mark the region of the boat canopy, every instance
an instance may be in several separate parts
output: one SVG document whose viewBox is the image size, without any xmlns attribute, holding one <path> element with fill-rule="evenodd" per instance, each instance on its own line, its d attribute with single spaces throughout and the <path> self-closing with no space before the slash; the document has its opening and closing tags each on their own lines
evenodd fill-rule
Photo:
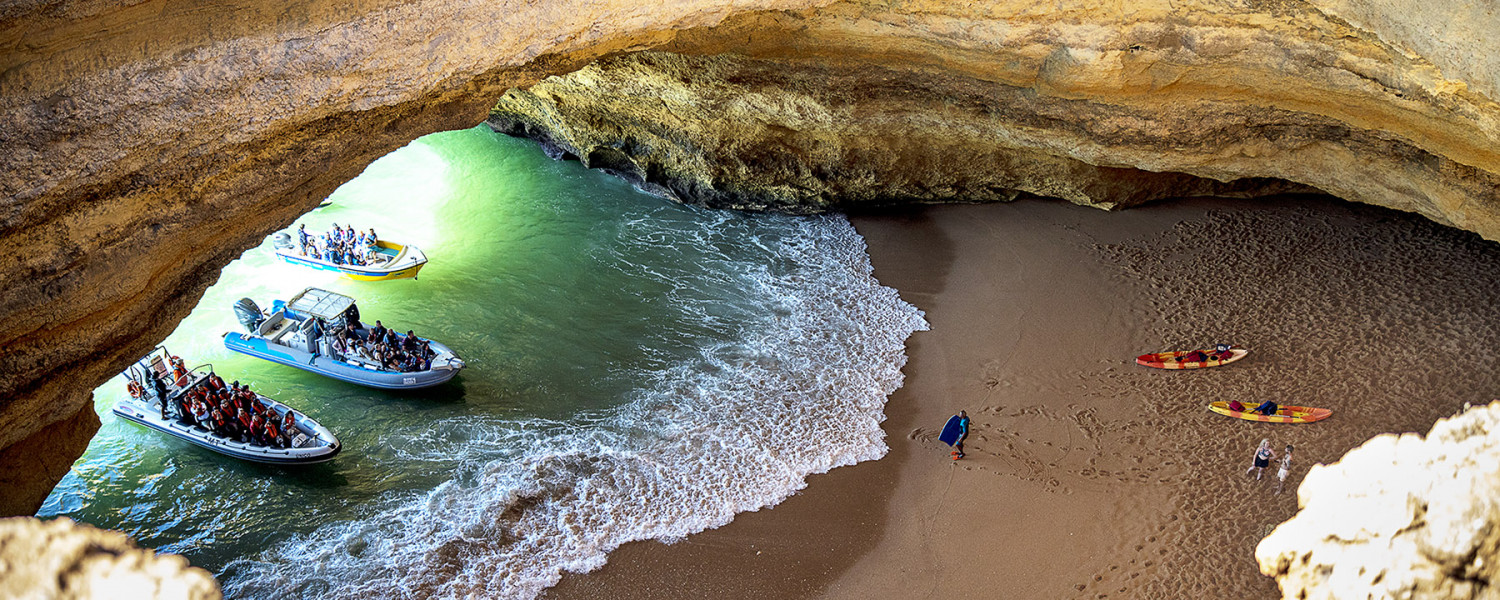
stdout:
<svg viewBox="0 0 1500 600">
<path fill-rule="evenodd" d="M 317 288 L 307 288 L 289 301 L 286 307 L 290 311 L 326 320 L 332 320 L 340 317 L 355 303 L 354 299 L 337 293 Z"/>
</svg>

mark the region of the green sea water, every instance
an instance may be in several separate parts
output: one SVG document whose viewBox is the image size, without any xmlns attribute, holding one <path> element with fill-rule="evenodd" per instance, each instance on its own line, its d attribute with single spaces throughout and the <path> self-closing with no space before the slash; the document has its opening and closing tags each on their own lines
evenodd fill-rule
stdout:
<svg viewBox="0 0 1500 600">
<path fill-rule="evenodd" d="M 298 219 L 312 231 L 345 224 L 421 248 L 431 260 L 417 281 L 357 282 L 276 261 L 267 241 L 231 264 L 164 345 L 191 364 L 211 363 L 216 372 L 308 413 L 335 432 L 345 449 L 332 463 L 295 468 L 257 465 L 215 454 L 114 417 L 109 410 L 125 395 L 123 379 L 110 380 L 94 394 L 103 425 L 90 447 L 39 512 L 127 532 L 143 545 L 177 553 L 216 573 L 233 597 L 477 596 L 529 598 L 556 581 L 562 571 L 595 568 L 621 543 L 638 539 L 673 539 L 727 522 L 735 513 L 776 503 L 803 485 L 806 475 L 883 455 L 882 410 L 885 397 L 900 384 L 904 339 L 924 325 L 920 313 L 873 280 L 862 241 L 842 216 L 803 218 L 706 210 L 669 203 L 573 162 L 550 161 L 531 142 L 504 137 L 482 127 L 427 136 L 381 159 L 330 196 L 331 204 Z M 230 305 L 243 296 L 265 306 L 313 285 L 356 297 L 364 319 L 442 341 L 469 365 L 454 381 L 426 391 L 395 393 L 363 388 L 229 352 L 219 335 L 239 328 Z"/>
</svg>

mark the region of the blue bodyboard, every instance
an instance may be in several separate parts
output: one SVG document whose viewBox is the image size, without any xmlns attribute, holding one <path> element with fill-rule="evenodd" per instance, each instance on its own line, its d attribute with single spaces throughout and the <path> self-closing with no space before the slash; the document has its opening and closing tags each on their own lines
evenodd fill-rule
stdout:
<svg viewBox="0 0 1500 600">
<path fill-rule="evenodd" d="M 962 418 L 956 415 L 950 418 L 945 425 L 938 439 L 944 443 L 952 446 L 959 440 L 962 430 L 961 424 Z"/>
</svg>

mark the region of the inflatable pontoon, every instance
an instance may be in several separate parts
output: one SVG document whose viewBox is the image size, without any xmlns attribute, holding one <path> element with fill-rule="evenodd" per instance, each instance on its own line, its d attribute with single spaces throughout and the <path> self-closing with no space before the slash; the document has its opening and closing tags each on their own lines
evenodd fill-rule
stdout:
<svg viewBox="0 0 1500 600">
<path fill-rule="evenodd" d="M 352 298 L 317 288 L 308 288 L 283 305 L 277 301 L 269 312 L 263 312 L 250 298 L 241 299 L 234 307 L 247 333 L 226 332 L 222 338 L 227 349 L 347 382 L 376 388 L 398 390 L 426 388 L 444 383 L 458 374 L 465 364 L 451 349 L 441 343 L 418 337 L 417 341 L 426 342 L 432 353 L 422 358 L 422 368 L 405 370 L 390 367 L 376 358 L 369 349 L 372 329 L 359 320 L 359 310 Z M 336 338 L 350 339 L 352 343 L 345 342 Z"/>
<path fill-rule="evenodd" d="M 192 425 L 173 416 L 162 417 L 161 401 L 151 378 L 157 378 L 162 382 L 167 401 L 171 402 L 198 386 L 207 386 L 212 369 L 211 365 L 202 365 L 189 370 L 182 367 L 181 360 L 159 347 L 123 375 L 129 382 L 130 397 L 114 406 L 113 413 L 125 419 L 219 453 L 249 461 L 274 464 L 313 464 L 331 460 L 341 451 L 341 443 L 331 432 L 311 418 L 265 396 L 256 394 L 260 401 L 276 415 L 277 423 L 290 411 L 298 431 L 287 433 L 293 443 L 288 449 L 243 442 L 218 435 L 199 425 Z"/>
</svg>

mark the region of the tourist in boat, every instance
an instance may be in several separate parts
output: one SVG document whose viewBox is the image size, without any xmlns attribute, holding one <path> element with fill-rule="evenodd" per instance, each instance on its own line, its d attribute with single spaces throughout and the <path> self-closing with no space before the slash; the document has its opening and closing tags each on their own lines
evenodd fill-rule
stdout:
<svg viewBox="0 0 1500 600">
<path fill-rule="evenodd" d="M 268 440 L 266 439 L 264 427 L 264 419 L 258 415 L 252 415 L 250 419 L 249 430 L 250 428 L 250 443 L 263 446 L 267 444 Z"/>
<path fill-rule="evenodd" d="M 209 414 L 208 428 L 216 435 L 227 438 L 231 437 L 231 433 L 228 428 L 227 423 L 221 411 L 217 409 L 213 409 Z"/>
<path fill-rule="evenodd" d="M 205 429 L 211 429 L 208 420 L 211 414 L 206 403 L 200 400 L 195 400 L 193 406 L 193 416 L 196 424 Z"/>
<path fill-rule="evenodd" d="M 191 397 L 185 394 L 181 394 L 176 401 L 175 407 L 178 411 L 178 417 L 179 421 L 187 425 L 191 426 L 196 424 L 193 414 L 193 405 Z"/>
<path fill-rule="evenodd" d="M 1254 454 L 1252 465 L 1246 472 L 1246 476 L 1252 472 L 1256 472 L 1256 479 L 1260 480 L 1264 469 L 1268 466 L 1270 461 L 1276 456 L 1270 445 L 1269 439 L 1263 439 Z"/>
<path fill-rule="evenodd" d="M 274 419 L 266 418 L 264 426 L 265 436 L 268 442 L 267 445 L 274 448 L 280 448 L 284 447 L 283 441 Z"/>
</svg>

